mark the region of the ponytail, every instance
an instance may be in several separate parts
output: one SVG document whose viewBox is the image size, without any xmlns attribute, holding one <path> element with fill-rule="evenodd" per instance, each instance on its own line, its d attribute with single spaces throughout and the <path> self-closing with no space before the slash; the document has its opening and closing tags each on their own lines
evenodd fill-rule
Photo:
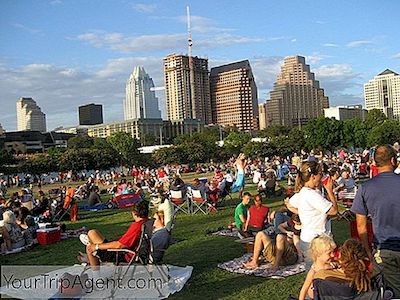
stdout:
<svg viewBox="0 0 400 300">
<path fill-rule="evenodd" d="M 307 161 L 302 163 L 298 171 L 295 181 L 295 192 L 299 192 L 306 182 L 310 179 L 311 175 L 316 175 L 322 170 L 322 166 L 316 162 L 314 161 Z"/>
</svg>

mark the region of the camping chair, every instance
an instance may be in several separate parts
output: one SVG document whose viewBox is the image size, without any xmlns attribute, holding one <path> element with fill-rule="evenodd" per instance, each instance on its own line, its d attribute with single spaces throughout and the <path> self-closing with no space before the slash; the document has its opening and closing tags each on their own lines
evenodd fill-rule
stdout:
<svg viewBox="0 0 400 300">
<path fill-rule="evenodd" d="M 64 206 L 64 202 L 58 203 L 56 210 L 52 219 L 52 222 L 60 222 L 63 220 L 64 220 L 67 216 L 69 220 L 71 216 L 71 211 L 72 207 L 75 203 L 76 199 L 72 198 L 74 199 L 68 203 L 67 206 Z"/>
<path fill-rule="evenodd" d="M 351 299 L 358 300 L 381 300 L 392 299 L 393 295 L 391 291 L 384 289 L 383 285 L 372 291 L 359 293 L 349 286 L 349 284 L 345 282 L 339 282 L 331 280 L 313 279 L 314 300 L 347 300 Z"/>
<path fill-rule="evenodd" d="M 195 214 L 200 211 L 201 212 L 204 214 L 209 214 L 207 213 L 211 210 L 216 210 L 212 205 L 207 202 L 207 200 L 203 197 L 202 196 L 200 190 L 191 189 L 191 193 L 192 213 Z"/>
<path fill-rule="evenodd" d="M 231 187 L 233 184 L 233 182 L 227 182 L 225 179 L 225 183 L 223 188 L 219 195 L 221 198 L 221 200 L 226 200 L 226 202 L 229 202 L 229 205 L 226 206 L 231 207 L 235 206 L 235 204 L 233 198 L 231 194 Z"/>
<path fill-rule="evenodd" d="M 170 193 L 170 199 L 174 207 L 176 212 L 181 211 L 187 214 L 189 214 L 191 213 L 191 209 L 190 202 L 186 197 L 187 196 L 183 197 L 182 191 L 175 191 L 171 190 Z"/>
<path fill-rule="evenodd" d="M 107 251 L 133 254 L 130 260 L 128 263 L 121 263 L 118 259 L 118 254 L 116 257 L 114 273 L 114 279 L 120 281 L 127 276 L 130 278 L 135 278 L 135 273 L 137 265 L 150 266 L 149 268 L 144 268 L 150 277 L 152 278 L 152 274 L 153 270 L 157 270 L 162 275 L 162 279 L 164 282 L 168 282 L 169 276 L 162 268 L 162 260 L 165 252 L 169 245 L 169 244 L 163 249 L 154 249 L 152 242 L 152 234 L 154 219 L 151 219 L 142 224 L 140 239 L 136 249 L 108 249 Z M 111 297 L 112 299 L 116 291 L 114 288 L 111 292 Z M 126 267 L 125 272 L 122 272 L 122 266 Z M 158 291 L 161 297 L 161 292 L 156 285 Z"/>
</svg>

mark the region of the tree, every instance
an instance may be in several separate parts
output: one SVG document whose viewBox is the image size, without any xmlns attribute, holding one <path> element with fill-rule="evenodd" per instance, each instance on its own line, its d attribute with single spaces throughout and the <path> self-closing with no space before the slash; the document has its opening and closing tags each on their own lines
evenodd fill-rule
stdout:
<svg viewBox="0 0 400 300">
<path fill-rule="evenodd" d="M 88 136 L 75 136 L 77 137 L 73 137 L 68 140 L 67 145 L 68 149 L 84 149 L 91 148 L 93 145 L 94 139 Z"/>
<path fill-rule="evenodd" d="M 118 132 L 107 138 L 107 142 L 119 153 L 121 159 L 121 163 L 125 165 L 132 165 L 138 163 L 140 159 L 139 144 L 137 140 L 131 137 L 128 133 L 122 132 Z"/>
<path fill-rule="evenodd" d="M 244 145 L 246 145 L 251 139 L 251 138 L 250 134 L 243 132 L 238 132 L 232 131 L 224 140 L 224 146 L 226 150 L 230 155 L 231 156 L 237 156 L 240 152 Z"/>
<path fill-rule="evenodd" d="M 46 154 L 38 154 L 24 162 L 21 167 L 22 171 L 32 174 L 38 175 L 41 174 L 57 170 L 58 168 L 58 161 Z"/>
<path fill-rule="evenodd" d="M 9 167 L 7 167 L 7 165 L 11 165 L 16 163 L 16 161 L 13 155 L 9 152 L 3 149 L 4 150 L 0 150 L 0 172 L 2 173 L 6 173 L 9 171 Z"/>
<path fill-rule="evenodd" d="M 305 127 L 306 147 L 310 149 L 317 148 L 332 150 L 337 147 L 341 145 L 342 139 L 342 127 L 343 123 L 333 118 L 325 118 L 321 117 L 310 121 Z"/>
<path fill-rule="evenodd" d="M 386 116 L 381 110 L 377 109 L 371 109 L 373 110 L 369 110 L 365 121 L 366 127 L 369 129 L 371 129 L 383 123 L 387 118 Z"/>
<path fill-rule="evenodd" d="M 70 170 L 74 171 L 78 171 L 86 169 L 94 169 L 95 167 L 93 156 L 93 150 L 85 148 L 83 149 L 69 149 L 65 152 L 63 154 L 60 160 L 59 165 L 59 169 L 62 171 L 66 171 Z"/>
<path fill-rule="evenodd" d="M 342 141 L 341 146 L 346 147 L 366 148 L 367 141 L 367 137 L 368 131 L 365 122 L 358 118 L 346 120 L 343 123 L 343 137 Z"/>
<path fill-rule="evenodd" d="M 258 136 L 261 137 L 266 137 L 270 138 L 280 136 L 282 135 L 285 136 L 290 132 L 290 128 L 282 125 L 271 125 L 264 129 L 259 132 Z"/>
<path fill-rule="evenodd" d="M 400 141 L 400 123 L 394 120 L 385 120 L 384 122 L 371 129 L 368 134 L 368 145 L 373 146 L 385 144 L 393 144 Z"/>
</svg>

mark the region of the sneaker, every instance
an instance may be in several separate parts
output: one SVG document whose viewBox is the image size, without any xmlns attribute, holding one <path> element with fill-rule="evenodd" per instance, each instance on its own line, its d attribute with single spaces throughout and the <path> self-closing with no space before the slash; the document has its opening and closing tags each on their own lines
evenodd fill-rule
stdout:
<svg viewBox="0 0 400 300">
<path fill-rule="evenodd" d="M 90 242 L 89 238 L 87 234 L 80 234 L 79 238 L 83 245 L 84 244 L 86 246 L 90 244 Z"/>
</svg>

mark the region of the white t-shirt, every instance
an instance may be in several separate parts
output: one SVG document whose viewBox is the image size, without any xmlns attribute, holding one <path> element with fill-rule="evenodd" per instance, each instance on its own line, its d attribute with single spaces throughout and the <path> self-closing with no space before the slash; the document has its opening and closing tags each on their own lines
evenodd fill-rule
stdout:
<svg viewBox="0 0 400 300">
<path fill-rule="evenodd" d="M 260 182 L 261 177 L 261 173 L 257 170 L 255 172 L 254 170 L 253 181 L 254 184 L 258 184 L 259 180 Z"/>
<path fill-rule="evenodd" d="M 171 229 L 173 224 L 174 210 L 173 206 L 170 200 L 169 199 L 165 199 L 165 201 L 161 204 L 160 204 L 158 208 L 159 212 L 161 209 L 164 213 L 164 221 L 165 227 L 169 232 Z"/>
<path fill-rule="evenodd" d="M 313 238 L 323 233 L 330 234 L 331 232 L 331 226 L 330 222 L 327 217 L 327 213 L 332 206 L 332 203 L 323 197 L 318 191 L 305 187 L 303 187 L 300 191 L 291 197 L 289 201 L 289 204 L 298 209 L 298 213 L 302 224 L 300 239 L 305 242 L 311 242 Z"/>
</svg>

